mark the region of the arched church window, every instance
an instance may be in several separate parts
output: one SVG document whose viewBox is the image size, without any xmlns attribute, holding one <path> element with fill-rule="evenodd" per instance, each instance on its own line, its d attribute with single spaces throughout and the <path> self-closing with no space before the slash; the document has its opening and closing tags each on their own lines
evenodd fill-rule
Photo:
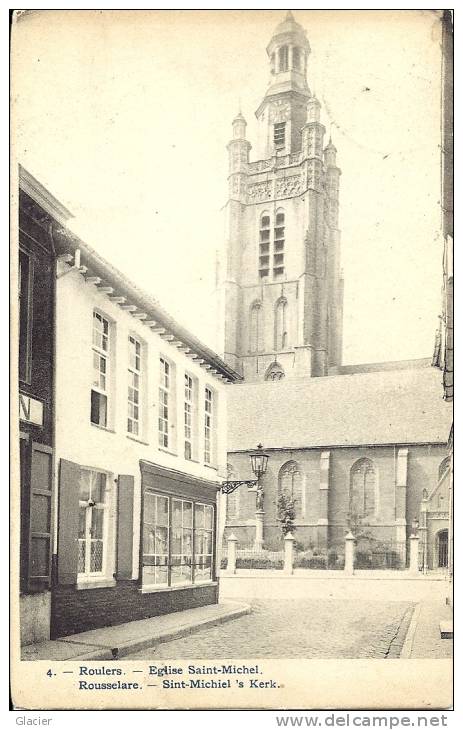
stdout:
<svg viewBox="0 0 463 730">
<path fill-rule="evenodd" d="M 268 368 L 265 377 L 265 381 L 276 381 L 281 380 L 285 377 L 285 373 L 282 367 L 279 363 L 275 362 Z"/>
<path fill-rule="evenodd" d="M 288 46 L 283 46 L 278 49 L 279 62 L 279 72 L 284 72 L 288 70 Z"/>
<path fill-rule="evenodd" d="M 362 518 L 373 516 L 376 508 L 376 471 L 373 463 L 370 459 L 364 458 L 354 463 L 351 469 L 350 481 L 349 510 L 351 517 L 356 516 Z"/>
<path fill-rule="evenodd" d="M 441 463 L 439 467 L 438 474 L 438 481 L 440 481 L 449 467 L 450 465 L 450 457 L 446 457 Z"/>
<path fill-rule="evenodd" d="M 275 53 L 272 53 L 271 56 L 271 74 L 275 74 L 275 63 L 276 59 L 275 57 Z"/>
<path fill-rule="evenodd" d="M 282 297 L 276 302 L 275 313 L 275 350 L 279 351 L 287 348 L 288 344 L 287 317 L 287 302 L 286 298 Z"/>
<path fill-rule="evenodd" d="M 273 267 L 273 273 L 274 277 L 282 276 L 284 273 L 284 258 L 285 236 L 285 214 L 283 210 L 279 209 L 276 213 L 274 231 L 274 244 Z"/>
<path fill-rule="evenodd" d="M 301 514 L 302 510 L 302 474 L 296 461 L 289 461 L 281 467 L 279 475 L 279 494 L 283 494 L 295 501 L 295 508 L 296 514 Z"/>
<path fill-rule="evenodd" d="M 260 219 L 259 236 L 259 275 L 261 279 L 269 275 L 270 263 L 270 232 L 271 228 L 270 221 L 270 216 L 268 212 L 263 212 Z"/>
<path fill-rule="evenodd" d="M 262 304 L 260 301 L 256 301 L 251 305 L 250 316 L 250 326 L 249 333 L 250 331 L 249 351 L 252 353 L 256 353 L 260 351 L 261 347 L 262 325 Z"/>
<path fill-rule="evenodd" d="M 298 70 L 300 70 L 301 64 L 301 53 L 299 48 L 297 47 L 293 47 L 292 54 L 292 63 L 293 69 Z"/>
</svg>

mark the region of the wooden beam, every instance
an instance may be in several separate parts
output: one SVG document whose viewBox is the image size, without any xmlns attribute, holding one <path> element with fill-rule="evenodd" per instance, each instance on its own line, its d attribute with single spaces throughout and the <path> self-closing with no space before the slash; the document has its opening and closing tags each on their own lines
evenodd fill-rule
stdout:
<svg viewBox="0 0 463 730">
<path fill-rule="evenodd" d="M 147 314 L 143 312 L 135 312 L 131 315 L 135 318 L 140 320 L 144 320 L 147 318 Z"/>
<path fill-rule="evenodd" d="M 122 296 L 110 296 L 110 301 L 111 301 L 116 304 L 122 304 L 126 302 L 126 297 Z"/>
<path fill-rule="evenodd" d="M 90 284 L 96 285 L 100 284 L 101 280 L 101 278 L 97 276 L 91 276 L 86 278 L 86 282 Z"/>
<path fill-rule="evenodd" d="M 157 323 L 156 320 L 149 320 L 147 319 L 143 322 L 146 326 L 151 327 L 155 327 Z"/>
<path fill-rule="evenodd" d="M 137 307 L 135 305 L 127 304 L 123 304 L 122 306 L 121 304 L 121 309 L 128 312 L 132 312 L 136 311 Z"/>
<path fill-rule="evenodd" d="M 108 295 L 110 295 L 114 293 L 114 287 L 104 286 L 98 288 L 101 293 Z"/>
</svg>

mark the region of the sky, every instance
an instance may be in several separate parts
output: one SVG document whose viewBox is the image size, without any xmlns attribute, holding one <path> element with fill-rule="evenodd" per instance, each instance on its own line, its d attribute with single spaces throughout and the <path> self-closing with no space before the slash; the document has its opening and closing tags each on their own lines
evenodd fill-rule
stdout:
<svg viewBox="0 0 463 730">
<path fill-rule="evenodd" d="M 25 12 L 14 27 L 12 59 L 12 112 L 15 157 L 74 214 L 72 229 L 129 277 L 156 297 L 166 309 L 205 343 L 220 352 L 215 292 L 216 252 L 223 248 L 228 167 L 226 145 L 231 137 L 231 122 L 240 107 L 248 123 L 247 136 L 251 143 L 257 139 L 255 114 L 269 81 L 266 47 L 276 26 L 284 18 L 284 11 L 48 11 Z M 322 103 L 322 119 L 337 148 L 341 170 L 340 203 L 341 254 L 345 280 L 343 363 L 376 362 L 431 356 L 440 305 L 442 245 L 440 221 L 440 17 L 437 11 L 294 11 L 295 19 L 306 29 L 311 48 L 307 81 Z"/>
</svg>

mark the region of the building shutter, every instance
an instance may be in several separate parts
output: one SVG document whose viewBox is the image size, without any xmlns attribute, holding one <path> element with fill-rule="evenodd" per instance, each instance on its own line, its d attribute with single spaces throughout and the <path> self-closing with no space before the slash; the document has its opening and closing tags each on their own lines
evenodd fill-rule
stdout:
<svg viewBox="0 0 463 730">
<path fill-rule="evenodd" d="M 65 585 L 74 585 L 77 581 L 78 553 L 79 492 L 80 465 L 61 459 L 60 464 L 59 487 L 58 557 L 58 583 Z"/>
<path fill-rule="evenodd" d="M 133 510 L 134 488 L 134 477 L 130 475 L 119 475 L 118 480 L 118 503 L 117 526 L 117 563 L 116 578 L 119 580 L 128 580 L 132 578 L 133 551 Z"/>
<path fill-rule="evenodd" d="M 30 508 L 29 563 L 29 587 L 32 589 L 40 587 L 49 586 L 51 581 L 51 550 L 52 512 L 53 452 L 51 447 L 38 443 L 33 442 L 31 454 Z"/>
</svg>

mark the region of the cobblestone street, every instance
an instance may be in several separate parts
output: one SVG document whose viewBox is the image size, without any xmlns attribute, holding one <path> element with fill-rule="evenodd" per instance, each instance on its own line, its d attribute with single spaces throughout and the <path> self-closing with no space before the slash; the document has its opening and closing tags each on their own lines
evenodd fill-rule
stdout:
<svg viewBox="0 0 463 730">
<path fill-rule="evenodd" d="M 338 600 L 314 600 L 287 600 L 253 601 L 251 614 L 184 637 L 128 655 L 125 659 L 166 660 L 191 659 L 237 659 L 273 657 L 278 658 L 395 658 L 399 657 L 415 604 L 408 602 L 393 602 Z"/>
</svg>

